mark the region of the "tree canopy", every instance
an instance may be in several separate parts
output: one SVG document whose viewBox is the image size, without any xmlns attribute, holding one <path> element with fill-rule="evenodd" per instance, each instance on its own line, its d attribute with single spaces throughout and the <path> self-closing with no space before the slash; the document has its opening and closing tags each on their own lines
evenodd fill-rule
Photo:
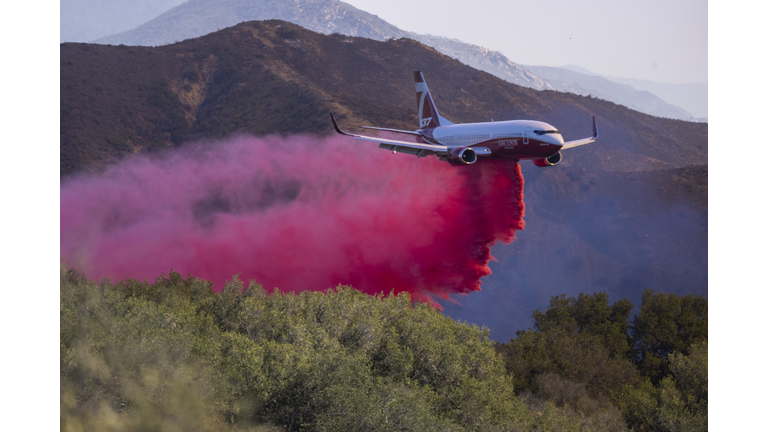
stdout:
<svg viewBox="0 0 768 432">
<path fill-rule="evenodd" d="M 652 290 L 644 290 L 640 310 L 633 320 L 630 332 L 636 343 L 635 352 L 637 363 L 643 374 L 651 378 L 654 383 L 658 383 L 662 378 L 670 372 L 668 356 L 674 352 L 689 354 L 689 349 L 695 344 L 703 342 L 707 339 L 708 329 L 708 304 L 705 298 L 691 295 L 679 296 L 672 294 L 656 293 Z"/>
<path fill-rule="evenodd" d="M 508 373 L 512 375 L 516 393 L 529 398 L 551 402 L 558 406 L 569 406 L 584 414 L 593 414 L 600 410 L 619 409 L 628 427 L 638 430 L 661 430 L 694 431 L 707 430 L 707 300 L 701 297 L 658 293 L 645 289 L 639 312 L 629 321 L 633 305 L 628 299 L 621 299 L 610 305 L 607 293 L 579 294 L 577 298 L 561 295 L 552 297 L 547 311 L 533 311 L 533 329 L 517 332 L 517 337 L 506 344 L 499 344 L 496 349 L 505 359 Z"/>
</svg>

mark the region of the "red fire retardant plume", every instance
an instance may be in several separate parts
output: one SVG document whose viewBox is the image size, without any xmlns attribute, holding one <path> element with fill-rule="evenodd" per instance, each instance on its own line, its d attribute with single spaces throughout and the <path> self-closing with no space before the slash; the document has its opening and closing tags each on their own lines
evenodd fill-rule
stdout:
<svg viewBox="0 0 768 432">
<path fill-rule="evenodd" d="M 244 282 L 253 279 L 269 290 L 322 290 L 345 283 L 367 293 L 409 292 L 414 299 L 430 302 L 431 294 L 446 299 L 452 293 L 466 293 L 480 289 L 480 278 L 489 275 L 490 246 L 497 241 L 509 243 L 523 226 L 523 179 L 517 162 L 482 160 L 470 166 L 452 166 L 433 157 L 419 158 L 403 154 L 393 155 L 372 145 L 343 137 L 324 139 L 306 136 L 256 138 L 243 136 L 225 142 L 188 146 L 160 157 L 136 157 L 109 168 L 104 174 L 63 180 L 61 191 L 61 260 L 95 280 L 152 279 L 171 270 L 212 281 L 216 290 L 237 273 Z"/>
</svg>

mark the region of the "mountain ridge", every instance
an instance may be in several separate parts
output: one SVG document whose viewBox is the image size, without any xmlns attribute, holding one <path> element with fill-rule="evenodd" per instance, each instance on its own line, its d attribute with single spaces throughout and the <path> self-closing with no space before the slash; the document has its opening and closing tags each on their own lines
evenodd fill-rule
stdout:
<svg viewBox="0 0 768 432">
<path fill-rule="evenodd" d="M 210 0 L 190 0 L 131 30 L 97 39 L 93 43 L 156 46 L 173 43 L 189 38 L 196 37 L 231 26 L 243 21 L 273 19 L 279 19 L 295 23 L 313 31 L 325 34 L 339 33 L 351 36 L 364 37 L 381 41 L 406 37 L 433 46 L 441 46 L 444 53 L 482 70 L 496 74 L 507 81 L 540 89 L 552 89 L 545 82 L 519 67 L 500 53 L 453 39 L 430 35 L 422 35 L 402 30 L 374 15 L 337 0 L 300 0 L 290 4 L 270 2 L 251 2 L 244 0 L 230 0 L 214 2 Z"/>
<path fill-rule="evenodd" d="M 568 69 L 543 66 L 536 66 L 520 65 L 525 69 L 546 80 L 555 90 L 583 95 L 590 95 L 613 102 L 625 105 L 632 109 L 661 117 L 680 119 L 694 122 L 694 116 L 679 107 L 669 104 L 651 92 L 638 90 L 631 85 L 618 83 L 602 76 L 586 74 L 572 71 Z"/>
<path fill-rule="evenodd" d="M 565 155 L 579 163 L 596 164 L 607 170 L 640 170 L 669 168 L 706 162 L 706 127 L 679 121 L 655 118 L 600 99 L 550 91 L 539 91 L 511 84 L 465 65 L 415 41 L 407 39 L 381 41 L 339 35 L 323 36 L 293 24 L 277 21 L 256 21 L 241 24 L 206 36 L 156 48 L 62 43 L 62 160 L 70 158 L 68 141 L 81 133 L 98 135 L 83 142 L 99 143 L 107 154 L 119 147 L 131 152 L 152 147 L 175 145 L 210 134 L 215 129 L 222 136 L 239 130 L 257 134 L 276 132 L 332 132 L 326 113 L 308 111 L 289 119 L 278 113 L 296 111 L 271 93 L 260 96 L 270 99 L 271 111 L 248 102 L 243 95 L 233 91 L 230 81 L 237 81 L 255 95 L 266 89 L 253 83 L 258 79 L 282 89 L 285 85 L 304 92 L 310 106 L 334 107 L 342 126 L 364 122 L 385 127 L 414 128 L 417 123 L 412 105 L 412 70 L 423 70 L 442 115 L 458 123 L 508 119 L 540 118 L 558 126 L 567 139 L 577 139 L 591 134 L 590 116 L 597 115 L 603 143 L 619 137 L 620 146 L 606 146 L 599 156 L 592 147 Z M 96 101 L 124 114 L 119 122 L 99 108 L 88 118 L 69 119 L 73 109 L 90 110 Z M 114 68 L 134 72 L 118 80 L 121 71 L 101 72 L 100 57 L 113 58 Z M 146 118 L 134 117 L 132 110 L 152 113 Z M 237 104 L 220 104 L 220 97 L 236 100 Z M 152 85 L 137 81 L 140 72 Z M 148 63 L 140 68 L 136 61 L 142 57 Z M 700 138 L 679 137 L 691 133 Z M 645 127 L 628 125 L 639 122 Z M 107 93 L 101 90 L 117 86 Z M 73 172 L 67 167 L 61 174 Z"/>
<path fill-rule="evenodd" d="M 94 42 L 98 43 L 155 46 L 167 44 L 198 36 L 245 21 L 271 19 L 279 19 L 295 23 L 310 30 L 325 34 L 339 33 L 351 36 L 364 37 L 381 41 L 406 37 L 416 40 L 466 64 L 510 82 L 535 89 L 568 91 L 583 95 L 605 96 L 606 100 L 610 100 L 652 115 L 694 121 L 693 116 L 656 96 L 634 90 L 612 91 L 618 84 L 603 85 L 595 89 L 583 89 L 579 84 L 556 81 L 551 83 L 515 63 L 499 52 L 450 38 L 404 31 L 374 15 L 337 0 L 299 0 L 290 4 L 266 1 L 256 2 L 241 0 L 216 1 L 210 0 L 190 0 L 131 30 L 98 39 Z"/>
<path fill-rule="evenodd" d="M 579 73 L 604 78 L 615 83 L 629 85 L 638 90 L 643 91 L 648 91 L 670 103 L 685 110 L 695 117 L 697 121 L 701 121 L 706 122 L 708 115 L 708 84 L 695 82 L 689 83 L 666 83 L 643 79 L 609 76 L 596 73 L 579 66 L 573 65 L 566 65 L 559 68 L 569 70 Z"/>
</svg>

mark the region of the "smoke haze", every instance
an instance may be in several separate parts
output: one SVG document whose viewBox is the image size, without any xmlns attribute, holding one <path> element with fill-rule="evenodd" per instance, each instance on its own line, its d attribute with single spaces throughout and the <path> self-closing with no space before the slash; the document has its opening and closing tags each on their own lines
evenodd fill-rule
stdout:
<svg viewBox="0 0 768 432">
<path fill-rule="evenodd" d="M 701 166 L 659 171 L 609 172 L 591 169 L 586 162 L 573 162 L 581 153 L 567 153 L 564 163 L 550 169 L 541 169 L 528 162 L 520 163 L 525 180 L 526 225 L 512 246 L 495 245 L 491 250 L 499 262 L 491 262 L 492 276 L 484 280 L 483 290 L 459 299 L 461 306 L 443 302 L 443 312 L 451 318 L 489 326 L 492 340 L 508 342 L 518 331 L 532 327 L 531 313 L 536 309 L 545 311 L 552 296 L 563 294 L 575 298 L 581 293 L 607 292 L 611 303 L 624 298 L 632 301 L 638 313 L 644 289 L 671 294 L 708 297 L 708 248 L 707 167 Z"/>
<path fill-rule="evenodd" d="M 517 162 L 490 161 L 457 168 L 431 157 L 420 159 L 407 155 L 396 155 L 341 137 L 323 139 L 307 136 L 257 138 L 240 135 L 225 142 L 189 145 L 160 156 L 132 158 L 110 168 L 101 175 L 76 177 L 61 183 L 61 260 L 95 280 L 152 279 L 171 270 L 212 281 L 218 291 L 232 275 L 283 290 L 322 290 L 345 283 L 367 293 L 409 292 L 414 299 L 431 302 L 433 297 L 443 298 L 480 289 L 480 278 L 489 274 L 490 246 L 496 242 L 509 243 L 523 226 L 522 175 Z"/>
</svg>

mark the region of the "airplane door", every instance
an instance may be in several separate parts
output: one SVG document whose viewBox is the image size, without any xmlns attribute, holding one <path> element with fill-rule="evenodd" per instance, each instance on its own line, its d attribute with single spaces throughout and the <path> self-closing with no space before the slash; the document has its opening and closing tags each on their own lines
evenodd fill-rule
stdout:
<svg viewBox="0 0 768 432">
<path fill-rule="evenodd" d="M 531 127 L 527 127 L 525 130 L 523 138 L 523 144 L 528 144 L 529 142 L 529 135 L 532 129 Z"/>
</svg>

